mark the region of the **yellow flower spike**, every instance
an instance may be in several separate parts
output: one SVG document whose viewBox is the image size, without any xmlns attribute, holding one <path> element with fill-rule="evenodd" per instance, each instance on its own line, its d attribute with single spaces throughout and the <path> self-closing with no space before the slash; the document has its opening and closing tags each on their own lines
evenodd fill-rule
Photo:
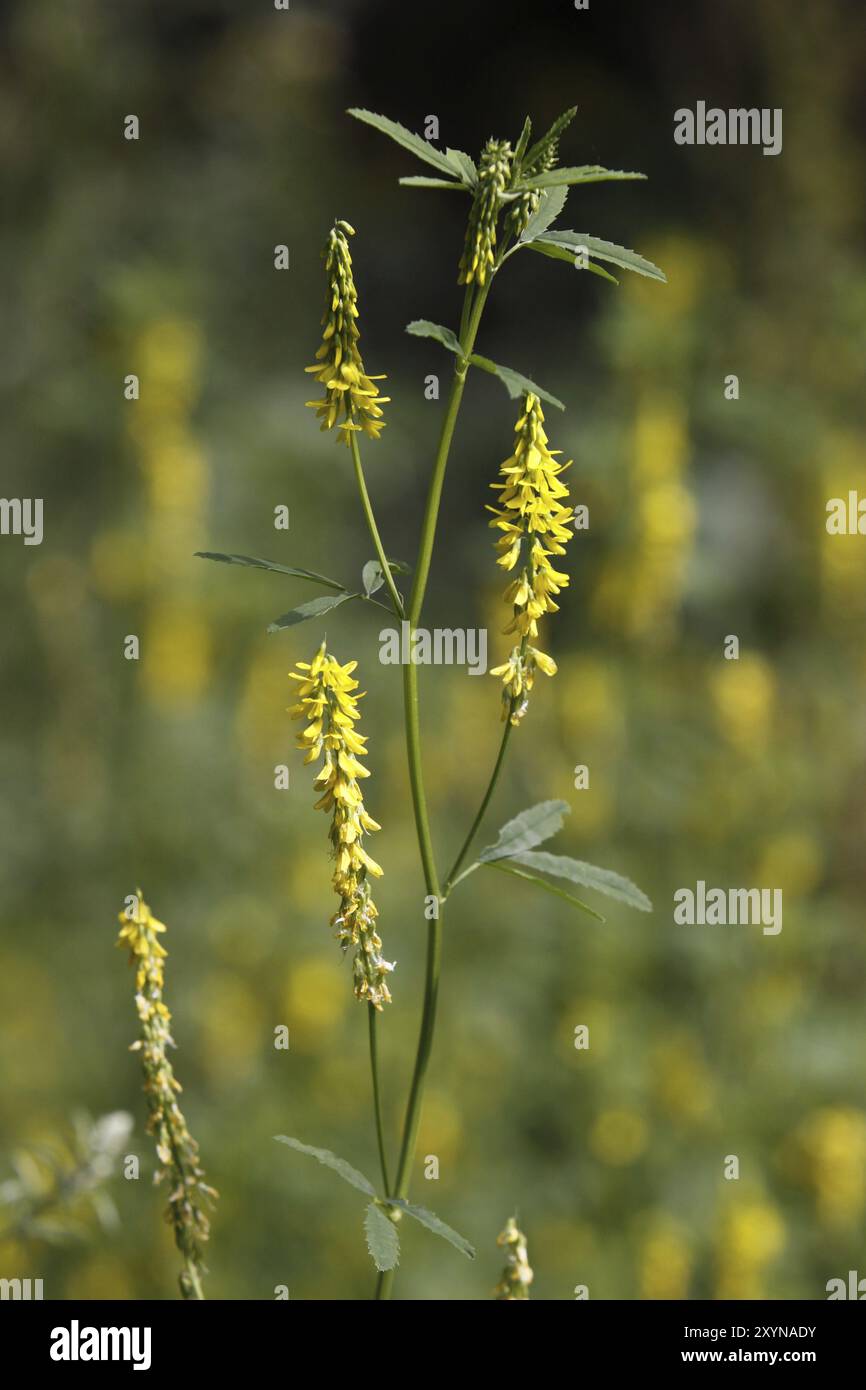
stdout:
<svg viewBox="0 0 866 1390">
<path fill-rule="evenodd" d="M 495 1301 L 526 1301 L 530 1299 L 529 1288 L 535 1275 L 529 1264 L 526 1238 L 518 1227 L 516 1218 L 510 1217 L 496 1243 L 505 1249 L 506 1263 L 499 1283 L 495 1288 L 493 1296 Z"/>
<path fill-rule="evenodd" d="M 558 477 L 570 464 L 557 462 L 557 452 L 549 449 L 539 397 L 530 393 L 525 396 L 525 409 L 516 423 L 514 453 L 500 466 L 501 481 L 490 485 L 500 493 L 500 508 L 488 507 L 493 514 L 490 526 L 502 532 L 495 546 L 500 553 L 496 563 L 510 573 L 516 570 L 505 591 L 505 601 L 512 606 L 512 618 L 504 630 L 522 638 L 505 663 L 492 669 L 491 674 L 503 680 L 503 718 L 517 725 L 527 710 L 536 670 L 551 677 L 557 671 L 554 660 L 528 641 L 538 637 L 538 622 L 545 614 L 560 611 L 554 597 L 570 583 L 568 575 L 552 567 L 551 556 L 565 554 L 564 547 L 572 535 L 573 509 L 567 505 L 568 490 Z"/>
<path fill-rule="evenodd" d="M 293 718 L 310 722 L 298 736 L 297 747 L 308 752 L 304 762 L 314 761 L 324 752 L 323 763 L 314 780 L 315 789 L 322 793 L 314 808 L 333 813 L 330 833 L 334 862 L 333 887 L 340 899 L 340 908 L 331 920 L 344 953 L 354 946 L 353 976 L 355 996 L 379 1009 L 391 999 L 386 977 L 395 967 L 381 955 L 382 943 L 374 925 L 378 912 L 369 891 L 368 875 L 381 878 L 383 870 L 363 849 L 363 836 L 381 828 L 366 811 L 358 781 L 371 773 L 357 759 L 366 756 L 366 738 L 353 729 L 359 718 L 358 681 L 350 677 L 358 662 L 342 665 L 328 653 L 324 642 L 312 663 L 299 663 L 289 677 L 299 682 L 300 703 L 289 710 Z"/>
<path fill-rule="evenodd" d="M 169 1030 L 171 1015 L 162 999 L 164 950 L 156 935 L 167 930 L 164 924 L 155 919 L 139 888 L 119 917 L 121 927 L 116 944 L 130 948 L 130 963 L 136 963 L 136 1007 L 143 1034 L 129 1049 L 141 1053 L 148 1115 L 147 1132 L 155 1137 L 160 1167 L 155 1174 L 155 1183 L 169 1177 L 171 1187 L 165 1219 L 173 1226 L 175 1242 L 186 1264 L 179 1280 L 183 1298 L 202 1298 L 201 1277 L 204 1272 L 203 1247 L 209 1236 L 209 1221 L 203 1209 L 203 1202 L 211 1202 L 219 1194 L 203 1181 L 205 1174 L 200 1164 L 198 1145 L 191 1136 L 175 1096 L 182 1090 L 167 1055 L 167 1048 L 175 1046 Z"/>
<path fill-rule="evenodd" d="M 459 266 L 458 283 L 468 285 L 474 283 L 483 286 L 493 265 L 497 238 L 497 223 L 502 202 L 502 195 L 506 190 L 511 176 L 512 150 L 509 142 L 489 139 L 481 154 L 478 169 L 478 186 L 470 212 L 464 248 Z"/>
<path fill-rule="evenodd" d="M 384 424 L 381 407 L 391 399 L 380 395 L 375 383 L 384 376 L 367 377 L 358 347 L 359 340 L 357 298 L 347 237 L 356 234 L 346 221 L 337 221 L 331 231 L 324 252 L 328 282 L 322 344 L 316 354 L 316 363 L 306 368 L 325 389 L 324 399 L 305 402 L 316 411 L 324 432 L 338 425 L 338 440 L 349 446 L 351 432 L 361 430 L 373 439 L 378 439 Z M 314 662 L 312 670 L 306 663 L 298 666 L 313 677 L 317 674 Z"/>
</svg>

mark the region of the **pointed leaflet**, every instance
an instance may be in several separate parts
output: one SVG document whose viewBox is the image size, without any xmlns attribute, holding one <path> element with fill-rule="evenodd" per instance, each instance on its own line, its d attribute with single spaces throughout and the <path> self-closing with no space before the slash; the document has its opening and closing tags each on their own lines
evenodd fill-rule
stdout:
<svg viewBox="0 0 866 1390">
<path fill-rule="evenodd" d="M 463 192 L 467 191 L 465 184 L 443 179 L 437 179 L 424 176 L 405 176 L 398 180 L 399 184 L 405 186 L 455 190 Z"/>
<path fill-rule="evenodd" d="M 515 856 L 515 859 L 498 859 L 494 861 L 485 861 L 483 866 L 488 868 L 505 872 L 531 883 L 549 893 L 567 901 L 603 924 L 606 918 L 572 894 L 545 879 L 517 867 L 517 861 L 523 862 L 523 856 Z"/>
<path fill-rule="evenodd" d="M 542 194 L 540 203 L 536 211 L 530 218 L 520 237 L 520 242 L 529 242 L 547 230 L 561 213 L 568 195 L 568 188 L 564 186 L 554 188 Z"/>
<path fill-rule="evenodd" d="M 513 165 L 515 169 L 519 170 L 522 165 L 531 133 L 532 126 L 531 119 L 527 116 L 514 152 Z"/>
<path fill-rule="evenodd" d="M 299 624 L 307 620 L 321 616 L 348 600 L 360 596 L 346 591 L 337 594 L 322 596 L 311 600 L 281 615 L 268 625 L 267 632 L 272 633 Z"/>
<path fill-rule="evenodd" d="M 380 131 L 424 161 L 446 174 L 454 176 L 456 170 L 454 165 L 443 153 L 399 123 L 367 110 L 358 108 L 348 108 L 348 114 Z"/>
<path fill-rule="evenodd" d="M 280 1135 L 274 1137 L 276 1141 L 281 1142 L 301 1153 L 314 1157 L 320 1163 L 336 1172 L 341 1178 L 355 1188 L 372 1198 L 376 1197 L 375 1189 L 366 1177 L 347 1162 L 328 1150 L 307 1145 L 292 1137 Z"/>
<path fill-rule="evenodd" d="M 448 162 L 467 187 L 474 187 L 477 182 L 477 168 L 471 157 L 462 151 L 446 148 L 446 158 Z"/>
<path fill-rule="evenodd" d="M 399 1236 L 395 1225 L 388 1217 L 378 1203 L 371 1202 L 366 1209 L 364 1224 L 368 1250 L 378 1271 L 384 1272 L 395 1268 L 399 1261 Z"/>
<path fill-rule="evenodd" d="M 525 810 L 502 827 L 495 845 L 486 847 L 479 853 L 479 861 L 483 863 L 511 857 L 544 842 L 562 828 L 563 816 L 570 813 L 570 806 L 562 800 L 550 800 L 535 805 Z"/>
<path fill-rule="evenodd" d="M 439 325 L 427 320 L 420 319 L 410 322 L 406 327 L 405 331 L 414 336 L 432 338 L 457 355 L 462 355 L 462 350 L 459 341 L 453 331 L 445 326 Z"/>
<path fill-rule="evenodd" d="M 585 234 L 581 234 L 567 230 L 552 230 L 547 232 L 545 238 L 549 243 L 574 248 L 583 247 L 590 254 L 623 268 L 666 283 L 666 274 L 651 262 L 632 250 Z"/>
<path fill-rule="evenodd" d="M 434 1214 L 425 1208 L 414 1205 L 402 1199 L 394 1198 L 389 1198 L 388 1202 L 407 1214 L 431 1231 L 447 1241 L 469 1259 L 475 1259 L 475 1250 L 469 1242 Z"/>
<path fill-rule="evenodd" d="M 195 552 L 195 557 L 241 566 L 258 568 L 320 583 L 328 587 L 342 591 L 345 587 L 337 581 L 312 571 L 296 567 L 282 565 L 260 558 L 239 554 L 212 552 Z"/>
<path fill-rule="evenodd" d="M 529 392 L 562 410 L 566 408 L 560 400 L 536 384 L 529 378 L 514 370 L 496 363 L 489 359 L 478 354 L 472 354 L 469 360 L 474 365 L 499 378 L 503 383 L 512 399 L 517 399 Z"/>
<path fill-rule="evenodd" d="M 564 184 L 571 185 L 613 180 L 645 180 L 647 176 L 639 172 L 612 170 L 596 165 L 554 169 L 539 174 L 524 178 L 518 186 L 519 190 L 530 189 L 542 189 Z"/>
<path fill-rule="evenodd" d="M 576 250 L 547 239 L 549 233 L 542 237 L 537 237 L 531 242 L 526 243 L 529 249 L 536 251 L 550 258 L 567 262 L 576 270 L 586 270 L 617 285 L 619 281 L 612 275 L 601 267 L 587 260 L 578 261 Z"/>
<path fill-rule="evenodd" d="M 521 849 L 509 856 L 519 864 L 596 890 L 642 911 L 652 911 L 652 903 L 636 885 L 626 878 L 613 871 L 595 866 L 566 856 Z"/>
</svg>

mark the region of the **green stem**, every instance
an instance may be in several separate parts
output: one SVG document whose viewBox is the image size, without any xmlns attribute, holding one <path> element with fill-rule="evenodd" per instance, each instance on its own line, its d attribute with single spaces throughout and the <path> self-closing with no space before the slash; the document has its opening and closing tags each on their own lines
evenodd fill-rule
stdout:
<svg viewBox="0 0 866 1390">
<path fill-rule="evenodd" d="M 497 758 L 487 787 L 477 813 L 445 883 L 444 893 L 446 898 L 452 888 L 477 833 L 494 792 L 505 757 L 512 729 L 511 715 L 514 702 L 513 699 L 507 716 Z"/>
<path fill-rule="evenodd" d="M 390 594 L 395 613 L 401 618 L 404 612 L 403 603 L 394 581 L 377 526 L 366 484 L 355 431 L 350 431 L 350 441 L 357 481 L 363 509 L 374 548 Z"/>
<path fill-rule="evenodd" d="M 376 1024 L 378 1011 L 372 1003 L 368 1003 L 368 1021 L 369 1047 L 375 1118 L 378 1148 L 385 1196 L 390 1195 L 390 1188 L 384 1139 L 378 1063 L 378 1054 Z"/>
<path fill-rule="evenodd" d="M 192 1290 L 191 1299 L 205 1301 L 205 1297 L 199 1275 L 194 1263 L 190 1258 L 185 1259 L 185 1271 L 190 1283 Z"/>
<path fill-rule="evenodd" d="M 413 1075 L 405 1117 L 394 1195 L 406 1199 L 409 1189 L 427 1071 L 433 1043 L 441 969 L 442 945 L 442 898 L 432 842 L 424 785 L 421 752 L 417 665 L 410 659 L 404 668 L 404 713 L 410 782 L 417 835 L 428 896 L 437 899 L 438 916 L 429 922 L 423 1009 Z M 485 302 L 491 286 L 491 279 L 473 295 L 472 286 L 467 287 L 461 320 L 461 355 L 455 368 L 428 492 L 413 583 L 406 614 L 409 626 L 409 650 L 411 659 L 414 632 L 420 620 L 434 546 L 445 473 L 472 352 Z M 375 1297 L 381 1300 L 390 1299 L 394 1276 L 393 1270 L 380 1274 Z"/>
</svg>

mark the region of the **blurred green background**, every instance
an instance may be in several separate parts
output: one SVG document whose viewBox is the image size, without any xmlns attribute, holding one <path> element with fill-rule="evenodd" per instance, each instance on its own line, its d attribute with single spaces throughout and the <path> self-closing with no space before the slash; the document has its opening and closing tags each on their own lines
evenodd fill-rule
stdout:
<svg viewBox="0 0 866 1390">
<path fill-rule="evenodd" d="M 291 579 L 202 563 L 195 549 L 243 551 L 353 579 L 370 555 L 347 455 L 304 408 L 324 293 L 319 249 L 334 217 L 352 221 L 366 367 L 388 373 L 388 429 L 364 459 L 389 553 L 411 559 L 443 403 L 424 400 L 424 376 L 450 367 L 438 345 L 403 335 L 415 316 L 456 324 L 463 201 L 397 186 L 399 175 L 424 172 L 408 155 L 343 112 L 364 105 L 418 128 L 438 115 L 442 142 L 475 152 L 491 133 L 515 139 L 527 111 L 539 132 L 568 104 L 580 105 L 562 160 L 645 170 L 650 182 L 573 189 L 560 224 L 635 247 L 667 270 L 667 287 L 623 276 L 619 289 L 535 255 L 512 258 L 491 299 L 478 349 L 537 378 L 569 407 L 547 413 L 552 444 L 573 458 L 572 495 L 590 507 L 591 529 L 570 547 L 571 586 L 544 636 L 561 674 L 539 682 L 480 842 L 531 801 L 564 796 L 574 810 L 553 848 L 630 874 L 656 902 L 651 918 L 611 904 L 604 928 L 520 884 L 475 874 L 449 904 L 441 1011 L 412 1192 L 478 1246 L 474 1265 L 421 1229 L 406 1230 L 397 1294 L 408 1299 L 488 1299 L 502 1264 L 494 1239 L 515 1207 L 528 1237 L 538 1299 L 568 1299 L 582 1282 L 594 1298 L 823 1298 L 826 1280 L 863 1266 L 866 1142 L 864 882 L 866 541 L 826 535 L 825 500 L 866 486 L 863 17 L 859 4 L 734 0 L 725 5 L 517 5 L 293 3 L 289 12 L 219 0 L 3 4 L 0 145 L 4 182 L 3 495 L 45 498 L 45 542 L 0 541 L 3 603 L 0 840 L 0 1194 L 12 1192 L 14 1155 L 32 1144 L 62 1145 L 74 1111 L 130 1111 L 143 1179 L 109 1181 L 120 1223 L 103 1231 L 88 1200 L 74 1204 L 78 1240 L 0 1239 L 0 1275 L 44 1277 L 47 1298 L 174 1298 L 177 1264 L 144 1130 L 131 970 L 113 944 L 121 901 L 138 884 L 169 929 L 167 982 L 186 1117 L 221 1199 L 213 1220 L 208 1294 L 225 1298 L 367 1299 L 373 1290 L 358 1198 L 333 1175 L 271 1141 L 288 1132 L 376 1173 L 363 1013 L 327 924 L 333 910 L 325 821 L 294 743 L 287 671 L 321 641 L 361 666 L 372 777 L 365 788 L 385 876 L 376 894 L 395 999 L 380 1027 L 389 1133 L 396 1140 L 416 1038 L 426 934 L 402 743 L 399 671 L 378 664 L 378 611 L 350 605 L 319 624 L 268 637 L 267 621 L 315 592 Z M 490 628 L 490 664 L 504 657 L 502 585 L 483 508 L 510 443 L 515 411 L 498 382 L 472 376 L 450 468 L 426 622 Z M 450 861 L 480 796 L 500 734 L 497 684 L 447 668 L 421 672 L 427 773 L 439 858 Z M 784 930 L 674 926 L 673 892 L 697 881 L 784 889 Z M 783 108 L 784 152 L 674 145 L 673 111 L 696 104 Z M 572 789 L 576 763 L 590 766 L 590 790 Z M 140 375 L 141 400 L 124 400 L 123 378 Z M 741 640 L 739 663 L 721 658 L 728 633 Z M 278 763 L 291 765 L 291 790 L 273 789 Z M 723 1180 L 726 1154 L 740 1156 L 740 1181 Z M 273 530 L 277 505 L 291 507 L 291 531 Z M 141 636 L 141 660 L 122 657 L 128 633 Z M 290 1052 L 272 1047 L 277 1024 L 291 1028 Z M 739 375 L 740 400 L 723 399 L 726 374 Z M 138 143 L 122 139 L 128 113 L 141 121 Z M 276 244 L 290 247 L 290 270 L 273 269 Z M 439 1156 L 439 1181 L 423 1180 L 426 1154 Z M 590 1025 L 590 1051 L 572 1045 L 579 1023 Z"/>
</svg>

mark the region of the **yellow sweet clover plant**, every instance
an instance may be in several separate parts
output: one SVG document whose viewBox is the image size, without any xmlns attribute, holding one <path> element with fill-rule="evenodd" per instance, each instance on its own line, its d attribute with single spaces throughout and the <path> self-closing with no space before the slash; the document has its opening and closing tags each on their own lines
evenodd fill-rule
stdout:
<svg viewBox="0 0 866 1390">
<path fill-rule="evenodd" d="M 473 367 L 497 377 L 519 406 L 513 451 L 501 468 L 492 525 L 498 532 L 498 563 L 509 576 L 505 599 L 511 611 L 506 631 L 515 639 L 510 655 L 493 672 L 503 686 L 503 732 L 477 812 L 447 876 L 441 874 L 425 795 L 417 662 L 403 661 L 402 678 L 408 774 L 425 894 L 427 929 L 427 965 L 418 1044 L 392 1182 L 389 1177 L 376 1045 L 377 1019 L 391 996 L 368 881 L 381 871 L 364 847 L 364 838 L 379 827 L 366 812 L 359 782 L 366 775 L 364 739 L 357 731 L 356 661 L 341 665 L 322 644 L 311 662 L 298 662 L 299 702 L 291 713 L 306 722 L 298 741 L 310 761 L 324 760 L 316 779 L 320 808 L 330 814 L 335 889 L 341 901 L 333 922 L 345 951 L 352 947 L 355 994 L 367 1003 L 373 1108 L 381 1171 L 378 1187 L 342 1158 L 284 1135 L 280 1141 L 326 1165 L 369 1199 L 363 1226 L 378 1276 L 376 1298 L 390 1298 L 399 1254 L 398 1223 L 407 1214 L 471 1258 L 472 1245 L 432 1213 L 408 1202 L 425 1085 L 432 1050 L 441 977 L 444 911 L 453 889 L 481 867 L 508 873 L 598 919 L 601 915 L 572 891 L 575 884 L 644 911 L 652 906 L 635 884 L 612 871 L 537 849 L 562 827 L 567 802 L 542 800 L 507 821 L 494 843 L 470 856 L 500 775 L 512 731 L 523 719 L 536 672 L 555 675 L 556 661 L 539 643 L 539 620 L 555 612 L 569 578 L 562 559 L 573 533 L 573 513 L 557 452 L 549 448 L 542 403 L 564 410 L 563 403 L 528 377 L 475 351 L 485 306 L 496 279 L 516 253 L 528 250 L 618 284 L 608 266 L 664 282 L 663 272 L 636 252 L 602 239 L 556 227 L 570 190 L 586 183 L 642 179 L 642 175 L 595 165 L 560 165 L 559 141 L 576 113 L 572 106 L 533 144 L 528 117 L 516 141 L 491 136 L 476 161 L 459 149 L 441 150 L 399 123 L 355 107 L 348 114 L 386 135 L 433 170 L 399 179 L 407 188 L 451 190 L 468 198 L 467 225 L 456 271 L 464 299 L 456 328 L 419 318 L 406 326 L 409 334 L 433 339 L 452 354 L 453 369 L 430 473 L 420 536 L 412 567 L 389 557 L 381 538 L 361 459 L 361 439 L 379 441 L 385 424 L 376 377 L 367 374 L 359 350 L 359 300 L 349 243 L 355 228 L 340 218 L 328 233 L 325 249 L 326 299 L 322 340 L 309 372 L 325 391 L 311 403 L 324 429 L 350 448 L 362 511 L 376 557 L 365 565 L 360 586 L 293 566 L 231 553 L 199 552 L 204 558 L 288 573 L 327 590 L 274 621 L 269 631 L 287 630 L 351 602 L 388 609 L 399 620 L 409 654 L 420 625 L 434 550 L 447 466 L 467 380 Z M 500 1238 L 509 1260 L 496 1298 L 526 1298 L 531 1277 L 523 1238 L 513 1220 Z M 409 594 L 402 594 L 397 579 L 411 573 Z"/>
<path fill-rule="evenodd" d="M 164 1217 L 173 1228 L 175 1243 L 185 1263 L 178 1280 L 183 1298 L 203 1300 L 202 1277 L 205 1271 L 203 1248 L 210 1235 L 210 1223 L 204 1207 L 214 1202 L 218 1193 L 205 1182 L 197 1144 L 190 1133 L 177 1099 L 182 1088 L 176 1077 L 167 1051 L 175 1046 L 170 1030 L 171 1015 L 163 999 L 165 949 L 158 938 L 167 930 L 164 924 L 154 917 L 139 888 L 119 916 L 121 926 L 116 945 L 129 948 L 130 962 L 136 966 L 135 1001 L 142 1034 L 129 1048 L 141 1054 L 148 1119 L 146 1131 L 155 1138 L 158 1163 L 154 1178 L 156 1184 L 167 1179 L 170 1190 Z"/>
</svg>

